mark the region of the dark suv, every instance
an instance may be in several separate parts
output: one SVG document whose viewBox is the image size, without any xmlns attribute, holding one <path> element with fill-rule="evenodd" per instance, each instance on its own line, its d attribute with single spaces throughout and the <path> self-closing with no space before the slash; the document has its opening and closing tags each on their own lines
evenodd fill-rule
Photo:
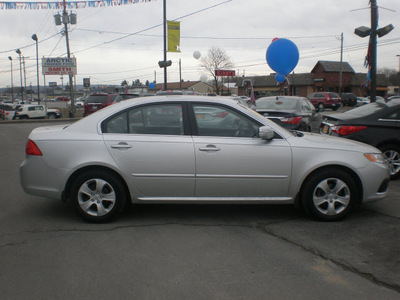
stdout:
<svg viewBox="0 0 400 300">
<path fill-rule="evenodd" d="M 84 108 L 83 117 L 84 117 L 101 109 L 112 104 L 117 96 L 119 95 L 117 94 L 113 94 L 99 93 L 97 94 L 93 94 L 87 97 L 84 103 Z"/>
<path fill-rule="evenodd" d="M 326 108 L 330 108 L 336 111 L 341 105 L 341 99 L 338 94 L 331 92 L 316 92 L 307 96 L 307 97 L 314 106 L 319 108 L 320 109 Z"/>
<path fill-rule="evenodd" d="M 341 96 L 341 101 L 343 106 L 347 105 L 352 107 L 356 105 L 357 103 L 357 96 L 355 94 L 351 93 L 342 93 Z"/>
</svg>

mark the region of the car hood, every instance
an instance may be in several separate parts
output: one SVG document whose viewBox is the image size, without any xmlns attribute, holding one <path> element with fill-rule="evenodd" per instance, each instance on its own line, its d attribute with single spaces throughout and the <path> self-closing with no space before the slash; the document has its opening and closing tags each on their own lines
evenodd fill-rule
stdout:
<svg viewBox="0 0 400 300">
<path fill-rule="evenodd" d="M 293 147 L 315 148 L 323 150 L 337 150 L 357 152 L 364 153 L 380 153 L 380 151 L 373 146 L 356 141 L 344 138 L 331 136 L 305 132 L 298 132 L 295 136 L 288 139 L 292 146 Z"/>
</svg>

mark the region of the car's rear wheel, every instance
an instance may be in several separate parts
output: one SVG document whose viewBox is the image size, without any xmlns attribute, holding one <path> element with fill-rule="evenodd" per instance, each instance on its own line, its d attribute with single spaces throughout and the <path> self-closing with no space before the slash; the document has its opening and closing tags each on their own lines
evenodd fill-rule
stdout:
<svg viewBox="0 0 400 300">
<path fill-rule="evenodd" d="M 390 178 L 393 179 L 399 178 L 400 174 L 400 147 L 396 145 L 392 144 L 381 146 L 380 149 L 385 157 L 387 165 L 389 166 L 390 172 Z"/>
<path fill-rule="evenodd" d="M 87 221 L 99 223 L 108 221 L 115 217 L 122 212 L 125 207 L 126 201 L 126 194 L 124 186 L 118 178 L 113 174 L 103 170 L 91 170 L 79 175 L 73 182 L 70 192 L 70 198 L 78 214 Z"/>
<path fill-rule="evenodd" d="M 54 113 L 50 113 L 49 115 L 48 113 L 48 119 L 56 119 L 56 115 Z"/>
<path fill-rule="evenodd" d="M 324 104 L 322 102 L 318 104 L 318 108 L 320 109 L 324 109 Z"/>
<path fill-rule="evenodd" d="M 313 174 L 305 181 L 301 194 L 303 205 L 307 213 L 319 220 L 326 221 L 335 221 L 344 218 L 349 213 L 350 213 L 357 201 L 358 195 L 355 182 L 351 176 L 344 171 L 333 169 L 324 169 Z"/>
</svg>

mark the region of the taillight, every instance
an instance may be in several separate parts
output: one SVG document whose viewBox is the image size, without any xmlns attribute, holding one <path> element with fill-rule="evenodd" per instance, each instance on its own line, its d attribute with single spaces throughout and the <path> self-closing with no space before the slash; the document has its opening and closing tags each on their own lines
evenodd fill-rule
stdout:
<svg viewBox="0 0 400 300">
<path fill-rule="evenodd" d="M 367 128 L 367 126 L 355 126 L 346 125 L 342 126 L 333 126 L 331 131 L 339 135 L 343 135 L 341 136 L 352 134 L 363 130 Z"/>
<path fill-rule="evenodd" d="M 42 153 L 38 147 L 32 140 L 28 140 L 26 146 L 26 155 L 41 156 L 42 156 Z"/>
<path fill-rule="evenodd" d="M 296 125 L 300 123 L 302 119 L 302 117 L 292 117 L 288 118 L 285 118 L 280 120 L 284 123 L 294 124 Z"/>
</svg>

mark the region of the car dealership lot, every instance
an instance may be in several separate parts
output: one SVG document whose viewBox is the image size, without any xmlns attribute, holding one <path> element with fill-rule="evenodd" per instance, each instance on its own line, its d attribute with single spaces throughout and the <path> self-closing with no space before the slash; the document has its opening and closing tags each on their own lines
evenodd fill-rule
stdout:
<svg viewBox="0 0 400 300">
<path fill-rule="evenodd" d="M 354 299 L 397 299 L 400 295 L 400 262 L 398 254 L 400 250 L 400 180 L 390 182 L 389 195 L 385 200 L 367 205 L 341 222 L 331 223 L 317 222 L 294 210 L 292 206 L 253 205 L 235 206 L 155 205 L 134 207 L 113 223 L 95 225 L 84 222 L 59 201 L 31 196 L 24 193 L 19 185 L 19 166 L 24 158 L 26 137 L 33 128 L 54 123 L 49 121 L 0 124 L 1 154 L 0 174 L 1 224 L 0 292 L 5 299 L 104 299 L 112 297 L 116 299 L 158 299 L 222 299 L 299 298 Z M 56 123 L 68 123 L 67 119 Z"/>
</svg>

